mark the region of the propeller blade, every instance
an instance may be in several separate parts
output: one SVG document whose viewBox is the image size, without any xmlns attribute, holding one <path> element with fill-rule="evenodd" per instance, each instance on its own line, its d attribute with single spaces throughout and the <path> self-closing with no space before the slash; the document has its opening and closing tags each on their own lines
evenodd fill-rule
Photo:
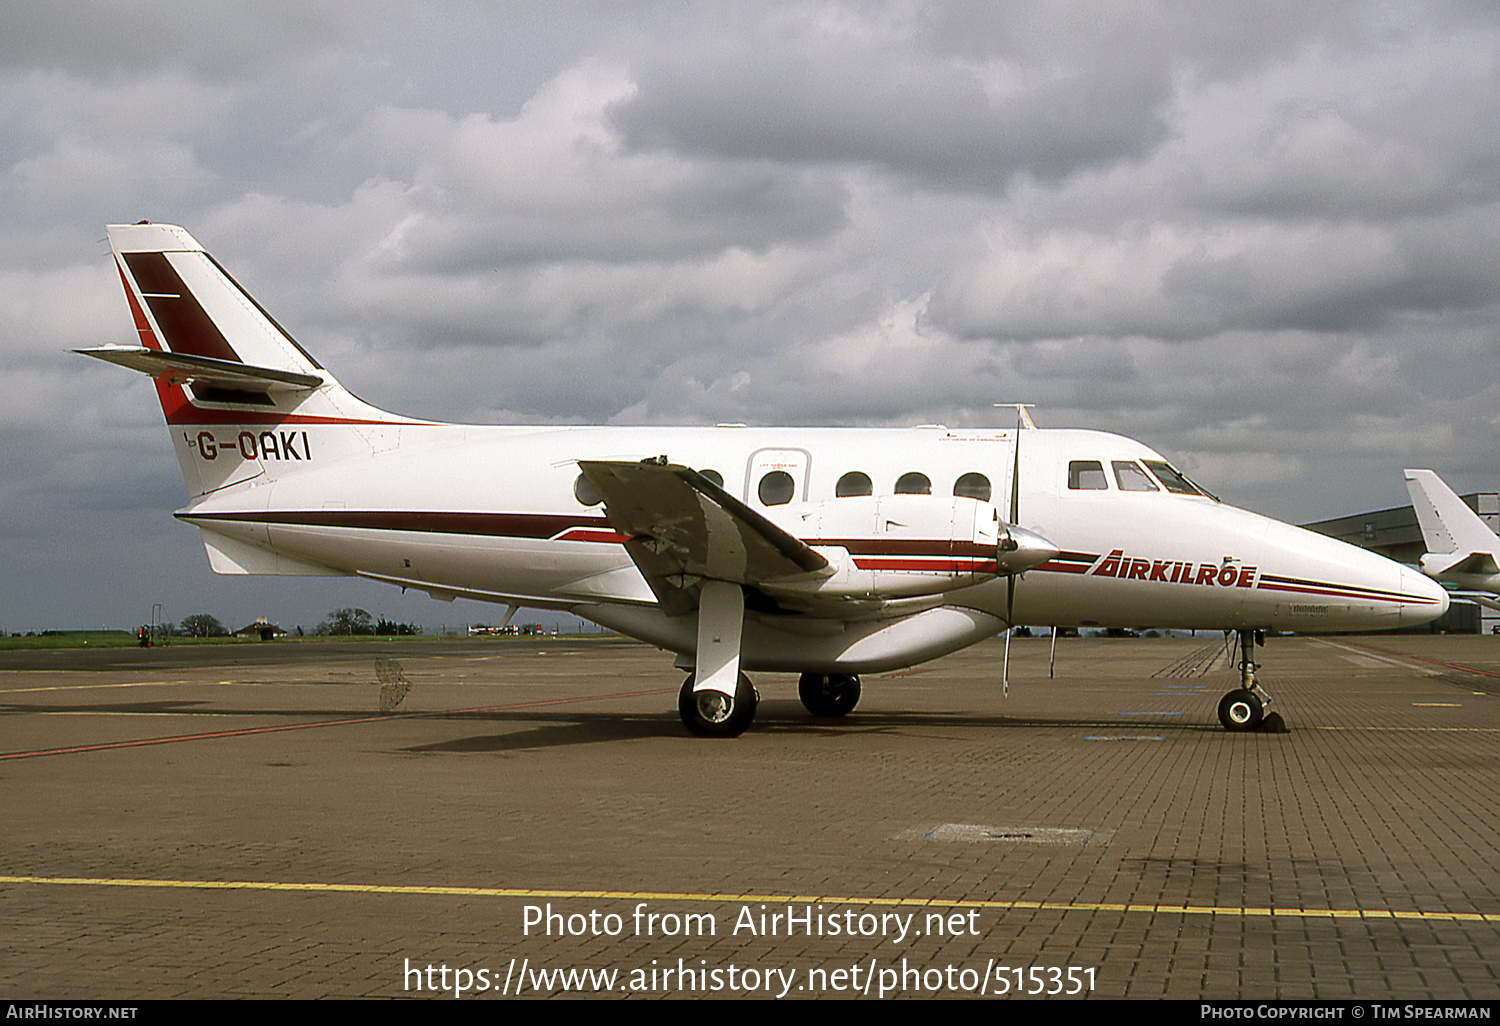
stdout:
<svg viewBox="0 0 1500 1026">
<path fill-rule="evenodd" d="M 1015 629 L 1014 605 L 1019 563 L 1025 562 L 1027 567 L 1038 565 L 1058 554 L 1055 548 L 1043 558 L 1027 562 L 1033 556 L 1051 546 L 1045 540 L 1030 532 L 1022 532 L 1017 525 L 1019 517 L 1019 474 L 1020 470 L 1019 447 L 1025 407 L 1018 404 L 1016 434 L 1013 446 L 1013 469 L 1010 493 L 1010 526 L 997 554 L 997 565 L 1009 571 L 1007 582 L 1007 606 L 1006 621 L 1008 625 L 1002 672 L 1002 697 L 1008 697 L 1008 671 L 1010 644 Z M 1032 539 L 1043 544 L 1039 547 L 1031 543 Z M 1024 539 L 1017 536 L 1018 532 L 1024 535 Z"/>
</svg>

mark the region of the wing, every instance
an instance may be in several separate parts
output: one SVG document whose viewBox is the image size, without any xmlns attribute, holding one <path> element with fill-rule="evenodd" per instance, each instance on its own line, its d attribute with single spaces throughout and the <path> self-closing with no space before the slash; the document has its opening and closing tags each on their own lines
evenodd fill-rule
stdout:
<svg viewBox="0 0 1500 1026">
<path fill-rule="evenodd" d="M 797 581 L 812 581 L 835 573 L 825 557 L 690 468 L 661 461 L 642 462 L 580 461 L 580 470 L 604 500 L 607 520 L 626 539 L 625 548 L 668 613 L 683 614 L 697 605 L 697 586 L 704 580 L 726 581 L 753 588 Z"/>
</svg>

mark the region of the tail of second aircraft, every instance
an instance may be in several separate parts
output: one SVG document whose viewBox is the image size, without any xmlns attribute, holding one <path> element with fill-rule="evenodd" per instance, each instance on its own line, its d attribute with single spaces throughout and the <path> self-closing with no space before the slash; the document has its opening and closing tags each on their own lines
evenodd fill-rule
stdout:
<svg viewBox="0 0 1500 1026">
<path fill-rule="evenodd" d="M 1500 539 L 1468 505 L 1432 470 L 1406 468 L 1404 475 L 1428 552 L 1422 559 L 1422 570 L 1435 577 L 1446 575 L 1492 575 L 1500 572 Z"/>
<path fill-rule="evenodd" d="M 137 345 L 113 345 L 78 351 L 152 376 L 192 499 L 256 478 L 268 478 L 381 446 L 378 436 L 415 422 L 380 411 L 352 396 L 312 357 L 181 227 L 145 223 L 109 226 L 108 233 L 138 337 Z"/>
</svg>

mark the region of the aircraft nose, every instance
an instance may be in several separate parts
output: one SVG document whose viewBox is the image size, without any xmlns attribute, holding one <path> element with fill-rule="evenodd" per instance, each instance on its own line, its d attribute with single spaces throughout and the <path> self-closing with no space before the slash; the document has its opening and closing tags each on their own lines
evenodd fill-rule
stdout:
<svg viewBox="0 0 1500 1026">
<path fill-rule="evenodd" d="M 1401 622 L 1403 626 L 1415 626 L 1435 620 L 1448 610 L 1450 601 L 1448 593 L 1440 584 L 1414 568 L 1401 566 L 1400 589 L 1403 599 L 1401 606 Z"/>
<path fill-rule="evenodd" d="M 1040 565 L 1059 555 L 1060 550 L 1048 540 L 1036 533 L 1014 525 L 1008 527 L 997 545 L 997 566 L 1001 574 L 1016 574 Z"/>
</svg>

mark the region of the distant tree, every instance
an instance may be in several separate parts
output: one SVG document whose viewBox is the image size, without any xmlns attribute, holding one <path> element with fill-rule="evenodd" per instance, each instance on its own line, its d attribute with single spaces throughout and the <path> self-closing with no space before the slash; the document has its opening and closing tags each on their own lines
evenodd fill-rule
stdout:
<svg viewBox="0 0 1500 1026">
<path fill-rule="evenodd" d="M 401 623 L 381 618 L 375 628 L 375 634 L 382 636 L 414 636 L 422 633 L 422 626 L 408 623 Z"/>
<path fill-rule="evenodd" d="M 332 612 L 327 620 L 319 624 L 316 633 L 320 635 L 333 635 L 338 636 L 360 634 L 372 634 L 371 614 L 363 609 L 353 608 L 344 608 Z"/>
<path fill-rule="evenodd" d="M 205 613 L 198 613 L 184 618 L 179 627 L 179 633 L 186 636 L 197 637 L 219 637 L 226 636 L 230 633 L 224 625 L 213 616 Z"/>
</svg>

